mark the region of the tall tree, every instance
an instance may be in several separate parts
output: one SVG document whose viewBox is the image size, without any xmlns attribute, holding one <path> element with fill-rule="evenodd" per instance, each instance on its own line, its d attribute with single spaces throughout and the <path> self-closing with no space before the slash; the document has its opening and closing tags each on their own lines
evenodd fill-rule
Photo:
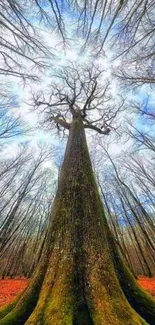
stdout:
<svg viewBox="0 0 155 325">
<path fill-rule="evenodd" d="M 8 0 L 1 0 L 0 5 L 0 24 L 1 28 L 0 45 L 0 60 L 1 64 L 0 71 L 0 75 L 9 75 L 25 79 L 32 79 L 36 80 L 38 77 L 38 73 L 35 73 L 34 69 L 38 68 L 39 70 L 47 67 L 48 58 L 53 58 L 51 48 L 44 42 L 40 28 L 41 27 L 46 30 L 47 26 L 52 31 L 57 30 L 64 43 L 66 39 L 65 31 L 65 27 L 60 9 L 56 1 L 46 1 L 46 3 L 41 0 L 30 0 L 26 2 L 22 0 L 21 1 L 15 0 L 16 1 Z"/>
<path fill-rule="evenodd" d="M 24 134 L 24 126 L 23 126 L 20 118 L 18 117 L 13 116 L 12 112 L 10 108 L 10 106 L 13 110 L 18 104 L 17 103 L 17 98 L 7 91 L 6 87 L 5 87 L 4 83 L 1 83 L 0 86 L 0 145 L 4 144 L 4 142 L 8 139 L 19 135 Z"/>
<path fill-rule="evenodd" d="M 89 70 L 86 66 L 83 72 L 79 68 L 61 79 L 68 87 L 58 89 L 54 86 L 56 92 L 53 96 L 53 104 L 41 100 L 35 103 L 48 109 L 48 118 L 69 131 L 68 141 L 65 156 L 60 175 L 58 188 L 53 207 L 49 226 L 41 258 L 37 268 L 27 289 L 17 300 L 0 312 L 0 325 L 8 324 L 15 325 L 20 324 L 33 325 L 54 324 L 107 325 L 108 323 L 120 325 L 125 323 L 134 325 L 147 324 L 153 325 L 155 314 L 155 304 L 150 296 L 140 289 L 127 267 L 123 264 L 116 247 L 114 239 L 109 230 L 93 173 L 85 136 L 85 128 L 90 128 L 102 134 L 108 134 L 113 120 L 119 107 L 112 110 L 106 114 L 107 103 L 105 90 L 100 82 L 101 73 L 92 66 Z M 96 119 L 95 111 L 101 112 L 102 107 L 102 115 Z M 61 106 L 61 114 L 57 111 Z M 80 79 L 84 77 L 85 81 Z"/>
</svg>

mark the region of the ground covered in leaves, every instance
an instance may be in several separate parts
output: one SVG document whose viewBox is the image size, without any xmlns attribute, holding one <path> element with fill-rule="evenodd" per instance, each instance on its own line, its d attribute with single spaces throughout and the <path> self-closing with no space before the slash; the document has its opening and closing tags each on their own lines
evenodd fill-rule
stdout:
<svg viewBox="0 0 155 325">
<path fill-rule="evenodd" d="M 29 280 L 28 279 L 20 278 L 17 278 L 13 279 L 0 279 L 0 307 L 10 302 L 20 293 L 25 289 L 28 284 Z M 154 278 L 150 278 L 141 276 L 138 279 L 138 283 L 146 290 L 151 293 L 154 298 L 155 298 L 155 276 Z"/>
<path fill-rule="evenodd" d="M 28 279 L 20 278 L 17 278 L 13 279 L 0 279 L 0 307 L 6 304 L 7 304 L 13 300 L 14 300 L 15 297 L 25 289 L 28 284 Z"/>
<path fill-rule="evenodd" d="M 138 281 L 139 284 L 146 290 L 155 298 L 155 277 L 151 278 L 146 277 L 142 276 L 139 276 Z"/>
</svg>

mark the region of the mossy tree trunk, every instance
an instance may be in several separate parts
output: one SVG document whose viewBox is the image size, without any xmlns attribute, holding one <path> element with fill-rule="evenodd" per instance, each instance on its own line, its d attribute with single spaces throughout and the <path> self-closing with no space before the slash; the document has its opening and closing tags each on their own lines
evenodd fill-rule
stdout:
<svg viewBox="0 0 155 325">
<path fill-rule="evenodd" d="M 21 297 L 15 302 L 0 312 L 0 325 L 16 325 L 20 324 L 33 325 L 133 325 L 155 324 L 153 320 L 155 315 L 154 310 L 155 304 L 149 295 L 145 294 L 136 283 L 128 270 L 123 264 L 118 254 L 114 239 L 112 238 L 108 228 L 98 191 L 94 178 L 86 141 L 84 129 L 81 117 L 76 115 L 71 123 L 68 142 L 65 157 L 60 176 L 59 184 L 51 217 L 51 221 L 40 263 L 31 281 L 29 286 Z M 130 288 L 130 281 L 131 282 L 130 297 L 127 288 Z M 140 301 L 140 307 L 138 301 L 136 302 L 136 296 Z M 140 312 L 138 314 L 133 308 Z M 147 306 L 150 306 L 149 313 Z M 143 315 L 143 320 L 139 314 Z"/>
</svg>

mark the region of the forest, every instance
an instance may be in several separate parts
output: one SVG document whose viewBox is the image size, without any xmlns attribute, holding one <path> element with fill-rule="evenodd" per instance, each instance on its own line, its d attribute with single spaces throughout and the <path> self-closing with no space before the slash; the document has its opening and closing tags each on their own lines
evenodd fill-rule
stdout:
<svg viewBox="0 0 155 325">
<path fill-rule="evenodd" d="M 155 118 L 155 1 L 149 0 L 0 0 L 0 325 L 155 325 Z"/>
</svg>

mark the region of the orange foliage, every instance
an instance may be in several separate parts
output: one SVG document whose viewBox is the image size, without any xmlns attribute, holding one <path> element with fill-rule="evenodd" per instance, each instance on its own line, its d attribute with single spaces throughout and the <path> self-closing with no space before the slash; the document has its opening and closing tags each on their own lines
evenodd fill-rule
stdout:
<svg viewBox="0 0 155 325">
<path fill-rule="evenodd" d="M 0 280 L 0 307 L 10 302 L 20 293 L 27 287 L 29 281 L 28 279 L 20 278 L 16 278 L 14 279 L 10 279 Z M 148 291 L 155 297 L 155 277 L 153 278 L 149 278 L 141 276 L 139 276 L 138 281 L 138 282 L 144 289 Z"/>
<path fill-rule="evenodd" d="M 14 300 L 15 297 L 25 289 L 28 284 L 28 280 L 26 279 L 21 278 L 19 279 L 15 278 L 17 279 L 6 279 L 4 280 L 0 279 L 0 307 L 6 304 L 7 304 L 13 300 Z"/>
<path fill-rule="evenodd" d="M 155 277 L 151 278 L 146 277 L 142 276 L 139 276 L 138 281 L 138 282 L 143 288 L 144 289 L 148 291 L 150 293 L 155 297 Z"/>
</svg>

